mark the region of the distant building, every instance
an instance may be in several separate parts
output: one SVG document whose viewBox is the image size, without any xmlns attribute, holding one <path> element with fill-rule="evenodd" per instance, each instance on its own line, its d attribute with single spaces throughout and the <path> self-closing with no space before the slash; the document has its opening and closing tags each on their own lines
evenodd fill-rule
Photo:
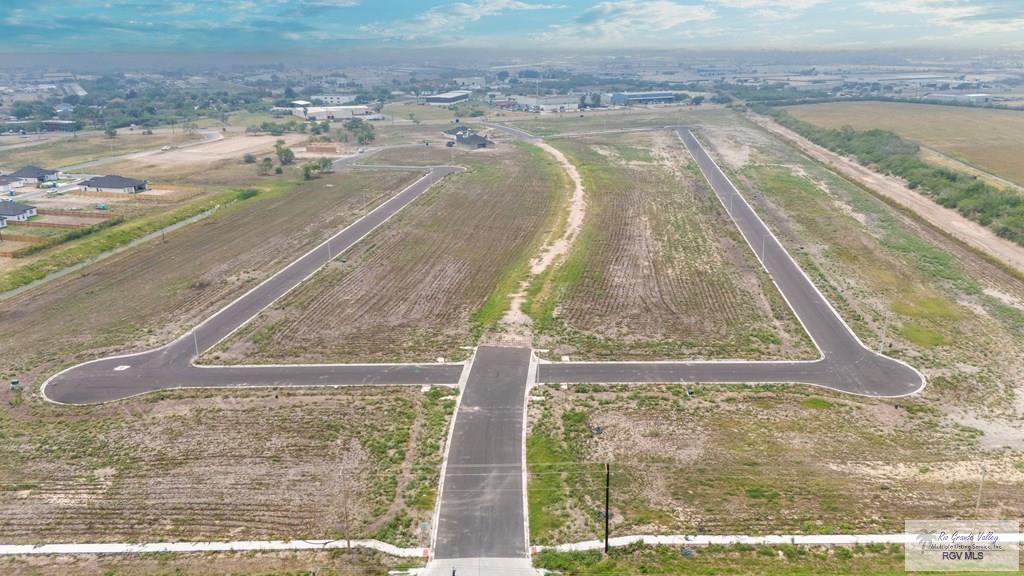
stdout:
<svg viewBox="0 0 1024 576">
<path fill-rule="evenodd" d="M 45 182 L 58 180 L 61 171 L 46 169 L 30 165 L 24 167 L 17 171 L 8 175 L 8 176 L 19 179 L 22 184 L 36 184 Z"/>
<path fill-rule="evenodd" d="M 140 180 L 114 175 L 105 176 L 95 177 L 85 181 L 81 185 L 85 191 L 116 193 L 138 193 L 147 190 L 148 181 Z"/>
<path fill-rule="evenodd" d="M 470 148 L 477 149 L 489 148 L 494 146 L 494 142 L 484 137 L 474 133 L 470 133 L 456 136 L 456 142 L 461 145 L 466 146 Z"/>
<path fill-rule="evenodd" d="M 0 228 L 5 228 L 7 225 L 7 221 L 5 217 L 1 216 L 0 217 Z"/>
<path fill-rule="evenodd" d="M 0 176 L 0 193 L 5 194 L 9 193 L 13 188 L 18 187 L 22 185 L 21 179 L 10 176 Z"/>
<path fill-rule="evenodd" d="M 355 101 L 358 95 L 354 94 L 325 94 L 323 95 L 316 95 L 311 98 L 315 102 L 321 102 L 325 105 L 344 105 L 349 104 Z"/>
<path fill-rule="evenodd" d="M 458 78 L 453 78 L 452 82 L 462 88 L 471 89 L 484 89 L 487 85 L 485 77 L 460 77 Z"/>
<path fill-rule="evenodd" d="M 320 121 L 328 121 L 338 119 L 345 119 L 357 116 L 365 116 L 371 113 L 368 106 L 362 105 L 351 105 L 349 106 L 312 106 L 293 109 L 293 115 L 309 120 Z"/>
<path fill-rule="evenodd" d="M 469 100 L 472 93 L 471 91 L 465 90 L 456 90 L 439 94 L 431 95 L 425 97 L 425 103 L 432 105 L 450 105 Z"/>
<path fill-rule="evenodd" d="M 532 112 L 569 112 L 579 110 L 580 94 L 529 96 L 523 95 L 514 97 L 518 108 Z"/>
<path fill-rule="evenodd" d="M 0 216 L 7 221 L 25 221 L 38 214 L 35 207 L 10 200 L 0 200 Z"/>
<path fill-rule="evenodd" d="M 43 123 L 44 129 L 48 132 L 74 132 L 78 130 L 79 126 L 78 122 L 69 120 L 48 120 Z"/>
<path fill-rule="evenodd" d="M 973 105 L 984 104 L 988 104 L 992 102 L 992 95 L 983 93 L 969 94 L 955 94 L 933 93 L 922 96 L 922 100 L 927 101 L 943 103 L 968 104 Z"/>
<path fill-rule="evenodd" d="M 609 100 L 611 104 L 615 106 L 624 106 L 667 103 L 672 103 L 676 101 L 676 93 L 669 91 L 659 91 L 655 92 L 624 92 L 612 93 Z"/>
</svg>

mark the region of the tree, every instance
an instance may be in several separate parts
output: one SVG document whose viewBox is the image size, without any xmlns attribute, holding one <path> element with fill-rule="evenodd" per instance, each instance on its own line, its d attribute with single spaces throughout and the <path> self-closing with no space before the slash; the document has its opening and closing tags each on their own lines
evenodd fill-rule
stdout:
<svg viewBox="0 0 1024 576">
<path fill-rule="evenodd" d="M 578 108 L 582 110 L 583 109 L 587 107 L 587 98 L 585 94 L 581 94 L 579 99 Z"/>
<path fill-rule="evenodd" d="M 269 157 L 264 157 L 261 162 L 258 168 L 258 172 L 260 176 L 265 176 L 270 174 L 273 170 L 273 160 Z"/>
<path fill-rule="evenodd" d="M 498 72 L 497 76 L 498 80 L 502 82 L 506 81 L 509 77 L 509 72 L 504 70 L 499 72 Z"/>
<path fill-rule="evenodd" d="M 252 164 L 256 162 L 256 159 L 254 155 L 250 153 L 246 153 L 243 157 L 243 162 L 247 164 Z"/>
<path fill-rule="evenodd" d="M 275 146 L 275 151 L 281 165 L 288 165 L 294 162 L 295 156 L 294 152 L 286 146 L 284 140 L 278 140 Z"/>
<path fill-rule="evenodd" d="M 104 132 L 107 138 L 115 138 L 117 135 L 117 130 L 111 127 L 107 127 Z"/>
<path fill-rule="evenodd" d="M 696 96 L 691 99 L 691 103 L 696 106 L 698 106 L 702 104 L 705 98 L 705 97 L 701 95 L 697 95 L 699 96 Z"/>
<path fill-rule="evenodd" d="M 313 172 L 316 167 L 313 163 L 307 163 L 302 166 L 304 180 L 313 180 Z"/>
<path fill-rule="evenodd" d="M 601 106 L 601 94 L 598 92 L 592 92 L 590 95 L 590 107 L 596 108 Z"/>
</svg>

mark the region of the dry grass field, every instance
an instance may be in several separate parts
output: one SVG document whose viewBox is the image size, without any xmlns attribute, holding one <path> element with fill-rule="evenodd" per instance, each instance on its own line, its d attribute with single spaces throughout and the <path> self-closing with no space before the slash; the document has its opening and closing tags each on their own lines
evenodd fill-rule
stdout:
<svg viewBox="0 0 1024 576">
<path fill-rule="evenodd" d="M 617 134 L 554 142 L 580 170 L 587 196 L 587 212 L 582 232 L 561 267 L 540 277 L 530 289 L 526 308 L 541 336 L 537 347 L 548 349 L 551 357 L 641 359 L 815 357 L 813 347 L 672 131 L 635 134 Z"/>
<path fill-rule="evenodd" d="M 217 309 L 418 177 L 418 171 L 375 172 L 362 170 L 341 172 L 308 182 L 276 180 L 277 186 L 266 186 L 260 195 L 218 212 L 205 220 L 168 234 L 163 242 L 155 240 L 0 303 L 0 347 L 5 355 L 1 377 L 19 377 L 27 384 L 37 383 L 63 366 L 117 352 L 141 350 L 169 340 Z"/>
<path fill-rule="evenodd" d="M 520 114 L 493 119 L 497 122 L 521 129 L 538 136 L 550 136 L 559 134 L 640 128 L 656 128 L 702 121 L 707 118 L 731 114 L 720 106 L 706 104 L 698 107 L 688 106 L 661 106 L 626 108 L 603 110 L 590 110 L 570 113 Z"/>
<path fill-rule="evenodd" d="M 106 406 L 84 408 L 40 407 L 25 412 L 0 410 L 0 530 L 6 543 L 198 540 L 352 537 L 377 537 L 403 545 L 426 545 L 430 530 L 420 530 L 420 523 L 431 519 L 447 422 L 454 407 L 453 390 L 437 389 L 424 395 L 418 387 L 333 390 L 274 390 L 173 392 Z"/>
<path fill-rule="evenodd" d="M 847 102 L 796 106 L 786 108 L 794 117 L 820 126 L 836 128 L 848 125 L 860 130 L 873 129 L 889 130 L 956 159 L 1024 186 L 1024 164 L 1021 160 L 1020 143 L 1024 138 L 1024 114 L 1017 111 L 919 104 L 868 102 Z"/>
<path fill-rule="evenodd" d="M 552 207 L 561 193 L 563 181 L 557 166 L 536 148 L 509 144 L 493 150 L 458 153 L 457 161 L 469 170 L 452 176 L 276 304 L 207 356 L 213 361 L 233 363 L 379 361 L 433 361 L 436 357 L 461 358 L 467 354 L 463 347 L 474 345 L 482 332 L 500 318 L 517 281 L 541 241 Z M 449 151 L 425 148 L 390 152 L 409 162 L 449 158 Z"/>
<path fill-rule="evenodd" d="M 120 129 L 116 138 L 108 138 L 102 134 L 91 133 L 87 135 L 50 141 L 40 145 L 10 150 L 0 151 L 0 168 L 13 171 L 30 164 L 50 168 L 54 168 L 73 165 L 106 157 L 159 148 L 165 145 L 177 145 L 198 140 L 202 137 L 197 134 L 189 134 L 179 131 L 173 134 L 169 131 L 159 131 L 147 136 L 139 130 L 132 132 Z"/>
<path fill-rule="evenodd" d="M 539 540 L 562 541 L 596 537 L 600 528 L 599 510 L 603 462 L 614 463 L 613 533 L 692 532 L 702 527 L 709 533 L 848 532 L 899 531 L 905 518 L 963 517 L 972 515 L 983 475 L 980 515 L 985 518 L 1020 517 L 1024 512 L 1024 392 L 1024 281 L 810 160 L 787 145 L 741 119 L 709 119 L 698 132 L 741 190 L 865 343 L 885 350 L 923 370 L 929 385 L 914 398 L 877 401 L 835 394 L 807 387 L 642 386 L 546 388 L 535 393 L 546 399 L 532 403 L 529 444 L 531 529 Z"/>
</svg>

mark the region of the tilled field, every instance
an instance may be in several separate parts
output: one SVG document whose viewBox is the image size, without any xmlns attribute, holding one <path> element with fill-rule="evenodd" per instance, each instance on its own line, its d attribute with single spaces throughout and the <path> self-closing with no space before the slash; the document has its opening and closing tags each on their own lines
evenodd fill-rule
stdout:
<svg viewBox="0 0 1024 576">
<path fill-rule="evenodd" d="M 813 347 L 673 133 L 598 136 L 556 143 L 582 171 L 588 206 L 583 230 L 563 266 L 534 284 L 528 308 L 542 337 L 539 347 L 549 348 L 553 357 L 682 359 L 687 358 L 749 358 L 814 356 Z"/>
<path fill-rule="evenodd" d="M 102 407 L 52 410 L 30 416 L 0 413 L 0 531 L 6 543 L 354 537 L 378 536 L 404 545 L 427 544 L 430 532 L 418 526 L 430 518 L 445 433 L 454 402 L 447 389 L 424 394 L 412 387 L 315 391 L 260 391 L 168 393 L 161 402 L 143 399 Z M 420 506 L 409 495 L 419 495 Z"/>
<path fill-rule="evenodd" d="M 270 189 L 209 218 L 167 235 L 164 241 L 155 240 L 0 303 L 0 348 L 4 353 L 2 377 L 20 377 L 24 385 L 37 384 L 61 367 L 113 353 L 143 350 L 176 336 L 354 219 L 416 179 L 421 172 L 376 172 L 360 170 L 340 173 L 302 184 L 278 184 L 277 193 Z"/>
<path fill-rule="evenodd" d="M 459 160 L 469 171 L 453 175 L 261 315 L 238 334 L 208 355 L 213 361 L 233 363 L 379 361 L 433 361 L 436 357 L 459 358 L 467 353 L 462 347 L 474 345 L 481 331 L 498 319 L 512 287 L 541 241 L 549 214 L 565 184 L 556 165 L 538 149 L 508 144 L 484 154 L 464 154 Z"/>
</svg>

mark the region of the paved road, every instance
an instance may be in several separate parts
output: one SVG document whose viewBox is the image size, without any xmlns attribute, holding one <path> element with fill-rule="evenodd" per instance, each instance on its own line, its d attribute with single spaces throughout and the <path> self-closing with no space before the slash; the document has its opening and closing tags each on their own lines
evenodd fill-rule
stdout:
<svg viewBox="0 0 1024 576">
<path fill-rule="evenodd" d="M 538 371 L 539 382 L 727 382 L 746 383 L 773 382 L 792 382 L 814 384 L 845 392 L 874 396 L 899 396 L 914 393 L 924 386 L 924 376 L 906 364 L 876 353 L 863 345 L 801 269 L 711 158 L 689 130 L 682 127 L 678 134 L 745 238 L 764 266 L 822 354 L 821 360 L 810 362 L 730 362 L 568 363 L 541 364 Z"/>
<path fill-rule="evenodd" d="M 531 355 L 530 348 L 480 346 L 474 358 L 456 417 L 446 465 L 433 552 L 434 559 L 479 558 L 528 558 L 523 506 L 524 500 L 522 445 L 525 403 Z"/>
<path fill-rule="evenodd" d="M 426 175 L 323 243 L 310 251 L 200 324 L 196 328 L 171 343 L 152 351 L 127 356 L 102 359 L 78 365 L 59 373 L 44 384 L 43 393 L 46 398 L 58 402 L 81 404 L 108 401 L 164 388 L 218 386 L 259 386 L 357 384 L 453 384 L 458 381 L 461 365 L 434 364 L 413 366 L 377 365 L 342 365 L 266 367 L 195 367 L 191 363 L 200 353 L 212 347 L 246 323 L 263 309 L 282 296 L 416 199 L 435 183 L 461 168 L 434 166 Z"/>
</svg>

